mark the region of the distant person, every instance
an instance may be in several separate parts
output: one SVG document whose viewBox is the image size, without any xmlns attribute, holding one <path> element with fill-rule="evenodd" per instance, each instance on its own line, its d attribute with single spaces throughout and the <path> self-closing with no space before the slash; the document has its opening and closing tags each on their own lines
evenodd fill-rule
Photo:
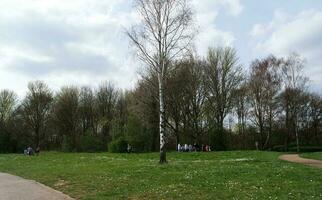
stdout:
<svg viewBox="0 0 322 200">
<path fill-rule="evenodd" d="M 185 143 L 184 148 L 184 149 L 186 153 L 189 149 L 188 150 L 188 145 L 186 144 Z"/>
<path fill-rule="evenodd" d="M 256 150 L 259 150 L 259 146 L 258 148 L 259 145 L 257 140 L 255 143 Z"/>
<path fill-rule="evenodd" d="M 189 147 L 189 152 L 192 152 L 193 148 L 193 147 L 190 143 L 189 145 L 188 149 Z"/>
<path fill-rule="evenodd" d="M 34 155 L 34 152 L 32 148 L 30 147 L 28 147 L 27 150 L 27 154 L 30 156 Z"/>
<path fill-rule="evenodd" d="M 24 155 L 27 156 L 28 154 L 28 152 L 26 148 L 24 151 Z"/>
<path fill-rule="evenodd" d="M 181 146 L 179 142 L 177 146 L 177 151 L 180 152 L 181 150 Z"/>
<path fill-rule="evenodd" d="M 128 144 L 127 147 L 127 152 L 130 153 L 131 153 L 132 148 L 130 144 Z"/>
<path fill-rule="evenodd" d="M 194 143 L 193 147 L 193 151 L 196 151 L 194 152 L 198 151 L 198 148 L 196 143 Z"/>
<path fill-rule="evenodd" d="M 36 156 L 38 156 L 40 153 L 40 147 L 38 146 L 35 151 Z"/>
</svg>

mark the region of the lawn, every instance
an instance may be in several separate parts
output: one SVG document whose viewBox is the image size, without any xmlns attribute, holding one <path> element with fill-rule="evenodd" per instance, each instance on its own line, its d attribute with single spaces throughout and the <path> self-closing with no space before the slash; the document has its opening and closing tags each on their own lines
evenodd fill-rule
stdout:
<svg viewBox="0 0 322 200">
<path fill-rule="evenodd" d="M 237 152 L 193 153 L 168 153 L 168 159 L 169 163 L 165 165 L 158 165 L 158 153 L 138 154 L 114 154 L 106 153 L 86 154 L 60 153 L 52 152 L 44 153 L 37 157 L 26 157 L 22 155 L 0 155 L 0 171 L 9 173 L 35 180 L 61 191 L 77 199 L 86 199 L 90 200 L 99 199 L 196 199 L 322 199 L 322 170 L 278 160 L 279 153 L 250 151 Z"/>
<path fill-rule="evenodd" d="M 301 156 L 306 158 L 315 159 L 322 160 L 322 152 L 316 152 L 312 153 L 306 153 L 301 155 Z"/>
</svg>

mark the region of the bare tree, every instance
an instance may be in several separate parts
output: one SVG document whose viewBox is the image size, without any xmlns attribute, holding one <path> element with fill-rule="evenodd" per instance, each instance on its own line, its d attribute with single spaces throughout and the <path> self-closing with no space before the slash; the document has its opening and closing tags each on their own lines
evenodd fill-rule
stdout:
<svg viewBox="0 0 322 200">
<path fill-rule="evenodd" d="M 85 134 L 89 131 L 90 131 L 92 135 L 97 135 L 98 116 L 97 107 L 95 96 L 92 89 L 88 87 L 82 87 L 80 92 L 79 103 L 80 111 L 80 115 L 82 123 L 82 129 L 83 134 Z"/>
<path fill-rule="evenodd" d="M 96 95 L 97 102 L 100 121 L 101 122 L 99 122 L 103 138 L 102 138 L 104 143 L 107 143 L 111 136 L 112 124 L 114 118 L 115 110 L 117 102 L 119 96 L 119 92 L 112 83 L 107 82 L 103 82 L 99 87 L 97 92 Z"/>
<path fill-rule="evenodd" d="M 319 144 L 318 136 L 319 128 L 321 127 L 322 121 L 322 97 L 316 94 L 311 94 L 309 95 L 310 101 L 309 116 L 309 120 L 311 124 L 313 130 L 314 136 L 314 140 L 316 144 Z"/>
<path fill-rule="evenodd" d="M 249 93 L 248 82 L 245 80 L 237 90 L 236 93 L 235 103 L 235 111 L 237 115 L 238 125 L 238 134 L 240 134 L 242 136 L 243 140 L 243 147 L 246 148 L 246 135 L 245 131 L 246 127 L 247 119 L 249 112 L 250 107 L 249 100 Z"/>
<path fill-rule="evenodd" d="M 0 93 L 0 122 L 6 122 L 12 115 L 14 111 L 17 99 L 17 97 L 15 93 L 11 91 L 7 90 L 2 90 Z"/>
<path fill-rule="evenodd" d="M 297 98 L 305 92 L 308 79 L 303 73 L 303 70 L 305 65 L 305 61 L 298 55 L 294 53 L 288 57 L 283 66 L 282 70 L 284 87 L 283 100 L 285 110 L 286 120 L 286 126 L 289 130 L 287 134 L 289 134 L 290 131 L 295 133 L 297 148 L 297 152 L 301 151 L 299 145 L 300 145 L 298 128 L 299 128 L 299 115 L 300 111 L 299 107 L 301 106 L 301 98 Z M 287 139 L 289 137 L 286 137 L 286 141 Z M 287 141 L 286 144 L 287 146 Z"/>
<path fill-rule="evenodd" d="M 252 109 L 251 113 L 253 117 L 253 123 L 257 126 L 259 130 L 260 142 L 260 148 L 263 149 L 267 148 L 272 134 L 273 123 L 278 113 L 277 99 L 276 99 L 281 89 L 281 78 L 279 73 L 282 62 L 282 60 L 278 59 L 273 56 L 270 56 L 261 60 L 255 60 L 252 64 L 251 73 L 249 82 L 250 100 L 253 109 Z"/>
<path fill-rule="evenodd" d="M 238 59 L 235 50 L 231 48 L 227 47 L 228 48 L 218 48 L 214 49 L 210 48 L 208 54 L 207 64 L 204 69 L 205 69 L 205 85 L 207 93 L 207 98 L 208 106 L 210 110 L 212 116 L 214 116 L 215 123 L 215 127 L 218 132 L 219 141 L 218 148 L 225 148 L 223 130 L 224 132 L 224 119 L 232 109 L 236 91 L 241 83 L 243 78 L 242 73 L 242 68 L 238 63 Z"/>
<path fill-rule="evenodd" d="M 54 110 L 54 117 L 58 130 L 60 134 L 64 139 L 63 144 L 68 142 L 67 146 L 68 150 L 73 151 L 77 151 L 81 148 L 79 147 L 80 127 L 80 109 L 79 102 L 80 102 L 79 98 L 80 92 L 77 87 L 62 87 L 60 91 L 57 93 L 55 101 Z"/>
<path fill-rule="evenodd" d="M 45 83 L 40 81 L 35 81 L 37 82 L 32 82 L 28 84 L 29 91 L 22 105 L 23 109 L 23 117 L 25 122 L 27 126 L 31 128 L 33 132 L 36 147 L 40 147 L 39 146 L 41 142 L 44 137 L 46 126 L 49 116 L 50 112 L 51 104 L 53 100 L 52 93 L 48 87 Z"/>
<path fill-rule="evenodd" d="M 160 135 L 160 163 L 166 163 L 165 136 L 165 130 L 164 87 L 164 81 L 166 76 L 169 71 L 169 63 L 184 53 L 189 45 L 192 41 L 193 35 L 190 29 L 192 21 L 192 12 L 186 0 L 136 0 L 136 5 L 141 18 L 141 24 L 126 33 L 138 51 L 138 57 L 154 71 L 157 73 L 158 80 L 159 100 L 159 111 L 160 119 L 159 123 Z"/>
</svg>

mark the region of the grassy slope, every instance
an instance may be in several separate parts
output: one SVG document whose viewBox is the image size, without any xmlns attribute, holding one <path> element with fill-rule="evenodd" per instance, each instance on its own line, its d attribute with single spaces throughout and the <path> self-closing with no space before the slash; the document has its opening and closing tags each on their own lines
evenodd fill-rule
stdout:
<svg viewBox="0 0 322 200">
<path fill-rule="evenodd" d="M 322 152 L 316 152 L 314 153 L 307 153 L 301 154 L 301 157 L 315 159 L 322 160 Z"/>
<path fill-rule="evenodd" d="M 0 171 L 9 173 L 36 180 L 79 199 L 189 199 L 322 199 L 322 170 L 277 160 L 279 153 L 257 152 L 228 152 L 206 153 L 168 153 L 169 164 L 161 166 L 157 164 L 159 155 L 155 153 L 147 154 L 111 154 L 107 153 L 93 154 L 81 154 L 45 153 L 38 157 L 25 157 L 21 155 L 0 155 Z"/>
</svg>

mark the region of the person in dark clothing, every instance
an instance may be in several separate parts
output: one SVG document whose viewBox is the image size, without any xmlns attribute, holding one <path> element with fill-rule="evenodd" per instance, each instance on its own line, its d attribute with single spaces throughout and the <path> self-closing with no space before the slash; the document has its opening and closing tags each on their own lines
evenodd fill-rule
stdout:
<svg viewBox="0 0 322 200">
<path fill-rule="evenodd" d="M 40 147 L 38 146 L 35 151 L 36 156 L 38 156 L 40 152 Z"/>
</svg>

